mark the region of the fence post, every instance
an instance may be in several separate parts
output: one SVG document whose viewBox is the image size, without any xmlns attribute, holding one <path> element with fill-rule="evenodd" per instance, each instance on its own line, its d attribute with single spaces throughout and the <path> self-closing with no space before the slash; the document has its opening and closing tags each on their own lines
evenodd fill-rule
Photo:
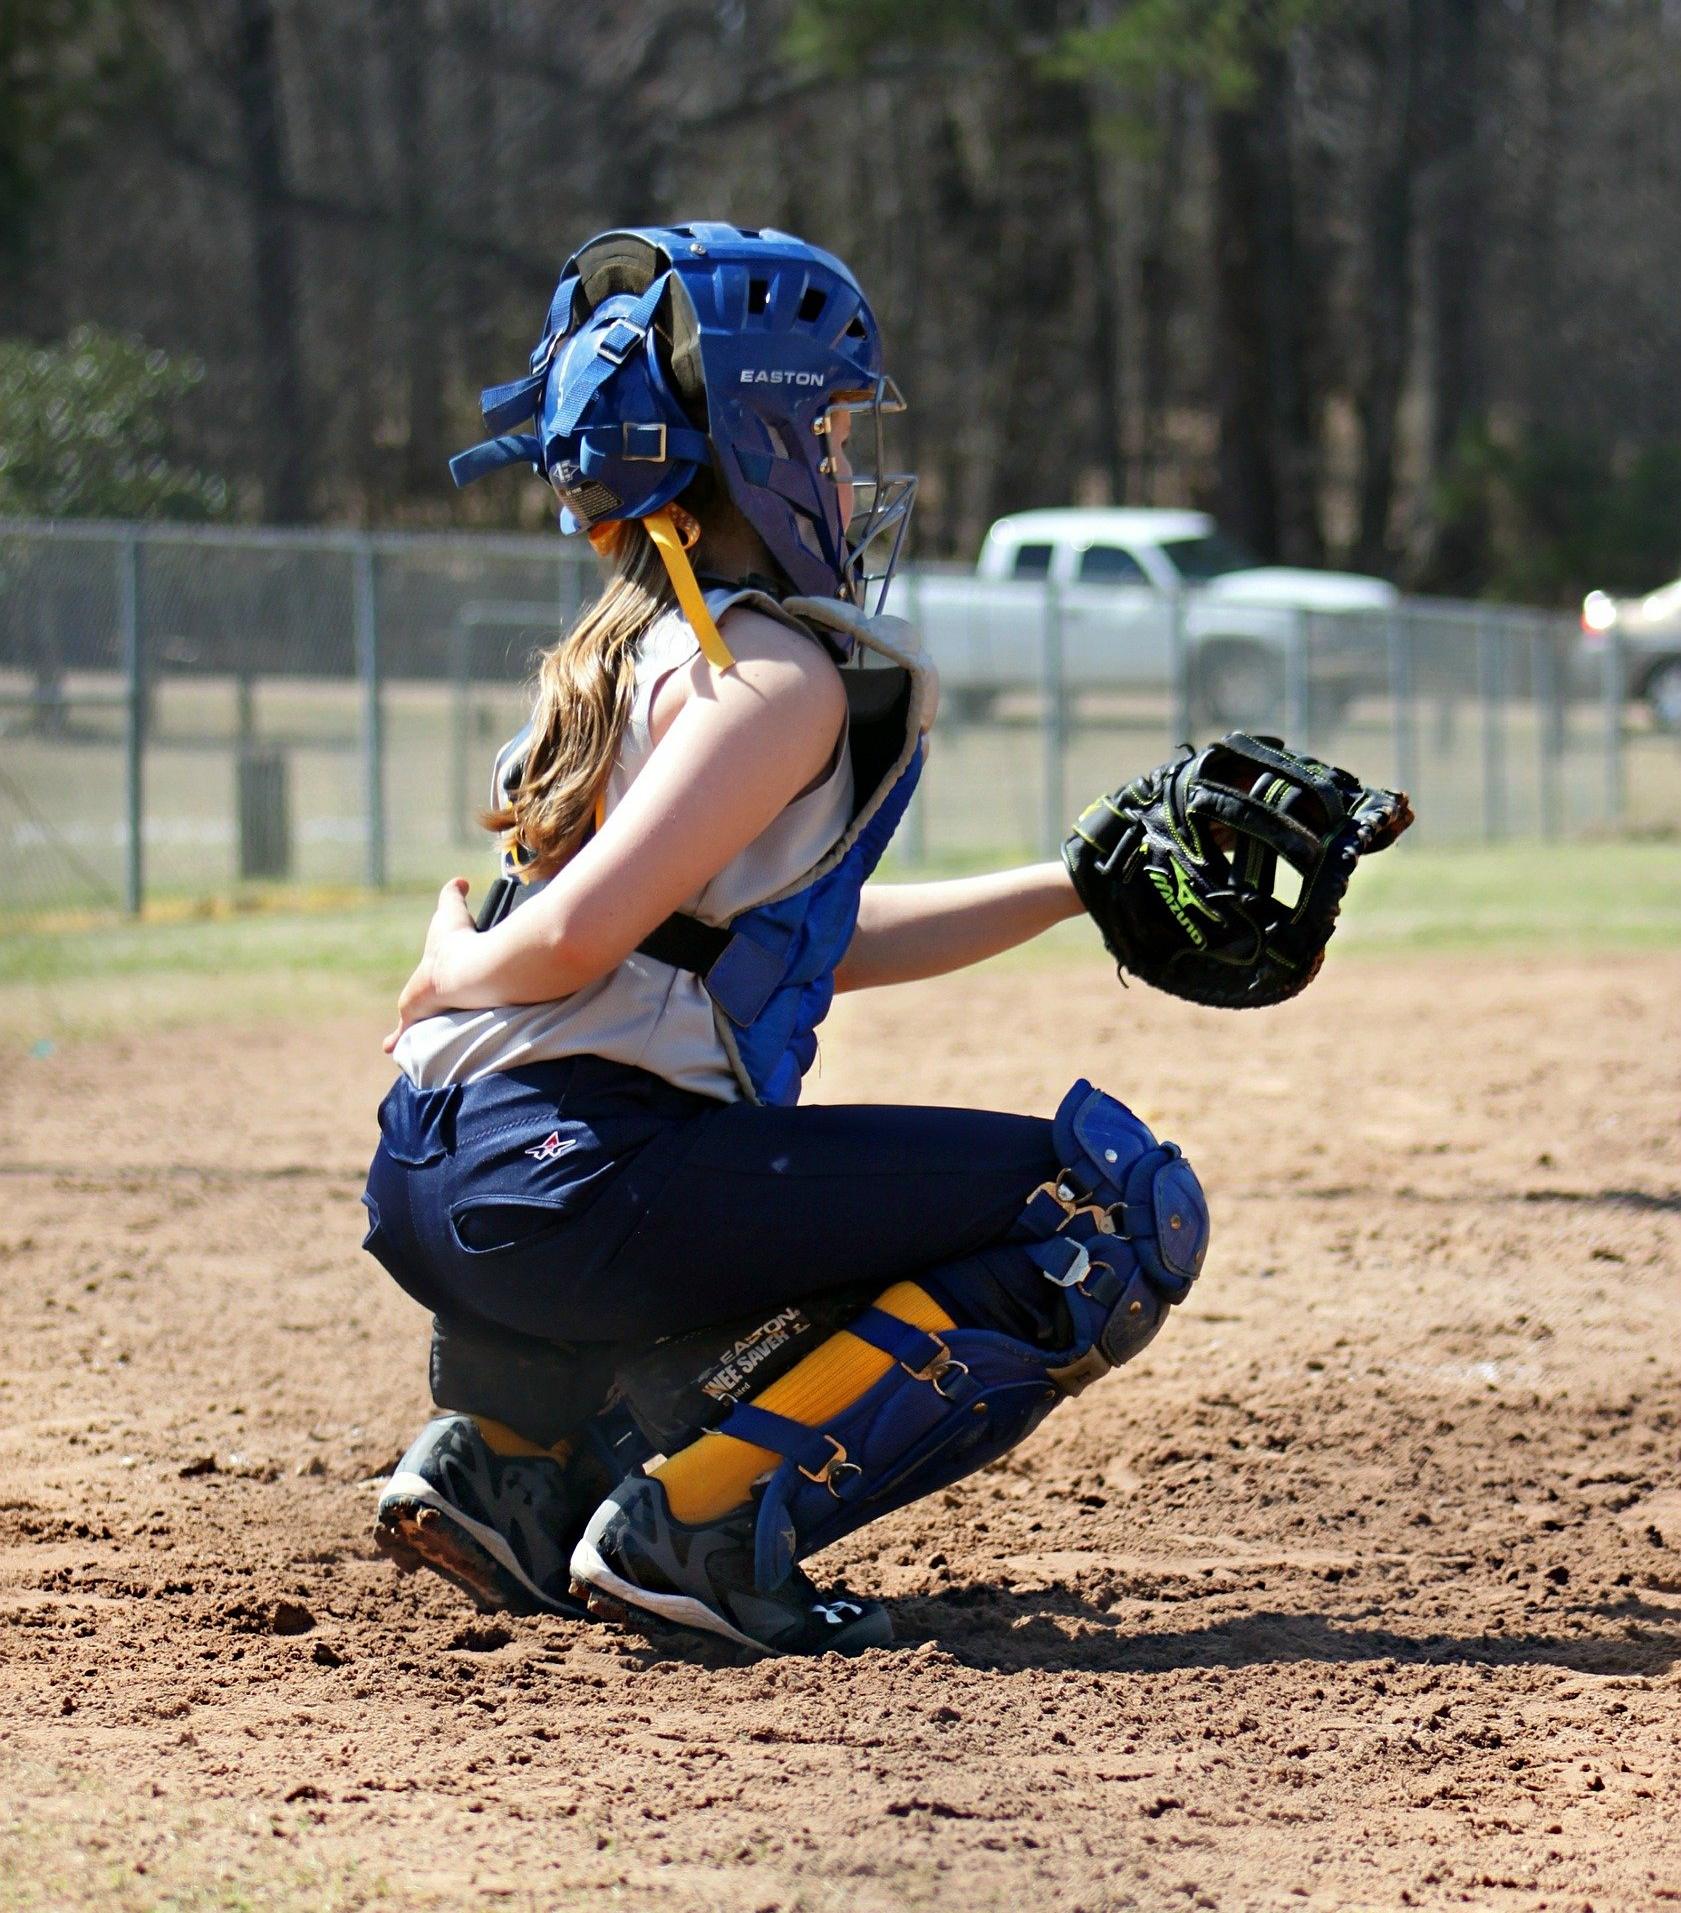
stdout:
<svg viewBox="0 0 1681 1913">
<path fill-rule="evenodd" d="M 478 626 L 469 626 L 464 612 L 458 613 L 451 628 L 450 661 L 452 722 L 451 779 L 451 836 L 457 845 L 470 847 L 474 837 L 468 816 L 471 783 L 472 727 L 472 656 Z"/>
<path fill-rule="evenodd" d="M 1477 666 L 1482 725 L 1483 793 L 1483 838 L 1491 842 L 1504 834 L 1504 798 L 1503 653 L 1500 630 L 1487 608 L 1478 608 L 1475 621 Z"/>
<path fill-rule="evenodd" d="M 1310 707 L 1308 657 L 1308 611 L 1298 608 L 1292 617 L 1285 664 L 1286 728 L 1291 746 L 1299 751 L 1308 744 Z"/>
<path fill-rule="evenodd" d="M 1394 768 L 1397 787 L 1410 792 L 1416 789 L 1417 763 L 1416 716 L 1413 700 L 1413 652 L 1411 619 L 1406 605 L 1398 604 L 1390 610 L 1387 631 L 1388 669 L 1391 707 Z"/>
<path fill-rule="evenodd" d="M 1190 661 L 1186 635 L 1185 586 L 1177 577 L 1167 592 L 1170 687 L 1171 694 L 1169 752 L 1175 752 L 1183 745 L 1194 745 Z"/>
<path fill-rule="evenodd" d="M 1605 821 L 1614 826 L 1622 823 L 1625 810 L 1623 708 L 1626 695 L 1626 664 L 1621 636 L 1614 624 L 1605 635 L 1602 678 L 1603 720 L 1602 726 Z"/>
<path fill-rule="evenodd" d="M 140 549 L 137 537 L 131 533 L 122 538 L 117 549 L 118 612 L 125 685 L 125 803 L 126 825 L 124 903 L 128 916 L 141 916 L 144 890 L 143 845 L 143 753 L 147 705 L 140 600 Z"/>
<path fill-rule="evenodd" d="M 593 557 L 587 554 L 574 554 L 567 552 L 560 573 L 560 630 L 567 630 L 581 613 L 591 594 L 590 588 L 594 567 Z"/>
<path fill-rule="evenodd" d="M 1559 681 L 1559 656 L 1551 620 L 1534 619 L 1531 628 L 1533 690 L 1537 706 L 1538 773 L 1542 836 L 1546 841 L 1558 838 L 1562 827 L 1561 777 L 1564 755 L 1565 729 Z"/>
<path fill-rule="evenodd" d="M 237 671 L 235 681 L 235 716 L 236 744 L 240 754 L 249 751 L 256 743 L 255 681 L 250 669 L 241 664 Z"/>
<path fill-rule="evenodd" d="M 1042 796 L 1041 847 L 1047 856 L 1057 856 L 1066 829 L 1065 770 L 1066 725 L 1061 589 L 1053 579 L 1046 578 L 1042 649 Z"/>
<path fill-rule="evenodd" d="M 361 691 L 361 749 L 364 785 L 365 836 L 365 882 L 370 889 L 383 889 L 386 881 L 386 860 L 382 705 L 378 633 L 376 556 L 371 539 L 361 538 L 356 543 L 353 560 L 354 627 L 357 665 Z"/>
</svg>

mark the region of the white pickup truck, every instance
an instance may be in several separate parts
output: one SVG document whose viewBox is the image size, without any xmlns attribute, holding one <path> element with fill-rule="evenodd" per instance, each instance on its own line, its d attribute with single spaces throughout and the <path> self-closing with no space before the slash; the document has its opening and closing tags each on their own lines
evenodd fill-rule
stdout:
<svg viewBox="0 0 1681 1913">
<path fill-rule="evenodd" d="M 1624 650 L 1624 668 L 1629 694 L 1645 699 L 1657 727 L 1666 731 L 1681 732 L 1681 579 L 1639 598 L 1618 600 L 1600 589 L 1589 593 L 1582 606 L 1581 621 L 1584 666 L 1592 666 L 1584 675 L 1588 682 L 1598 681 L 1604 665 L 1604 650 L 1614 633 Z"/>
<path fill-rule="evenodd" d="M 1143 508 L 1031 510 L 996 521 L 987 535 L 973 575 L 920 571 L 895 582 L 888 608 L 916 622 L 939 669 L 946 706 L 962 716 L 983 717 L 1002 691 L 1044 684 L 1047 629 L 1053 614 L 1060 620 L 1062 679 L 1068 690 L 1164 690 L 1173 683 L 1175 601 L 1179 601 L 1191 706 L 1198 720 L 1216 728 L 1277 724 L 1283 715 L 1288 651 L 1311 631 L 1313 695 L 1341 701 L 1369 675 L 1379 615 L 1399 601 L 1394 586 L 1372 576 L 1257 565 L 1202 512 Z M 1366 614 L 1337 620 L 1303 614 Z"/>
</svg>

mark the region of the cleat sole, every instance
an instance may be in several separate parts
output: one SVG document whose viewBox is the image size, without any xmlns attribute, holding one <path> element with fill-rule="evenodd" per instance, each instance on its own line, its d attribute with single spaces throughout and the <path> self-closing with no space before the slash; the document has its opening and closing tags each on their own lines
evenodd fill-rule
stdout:
<svg viewBox="0 0 1681 1913">
<path fill-rule="evenodd" d="M 645 1618 L 719 1636 L 758 1655 L 774 1655 L 779 1651 L 747 1636 L 710 1607 L 689 1596 L 640 1589 L 620 1578 L 605 1562 L 587 1534 L 574 1549 L 571 1564 L 573 1586 L 583 1585 L 591 1594 L 626 1611 L 628 1618 L 639 1625 Z"/>
<path fill-rule="evenodd" d="M 667 1631 L 710 1634 L 760 1657 L 807 1658 L 812 1650 L 801 1647 L 780 1647 L 756 1640 L 736 1628 L 719 1613 L 693 1597 L 638 1588 L 617 1576 L 586 1537 L 575 1550 L 572 1562 L 574 1594 L 583 1592 L 591 1618 L 637 1628 L 655 1638 Z M 846 1645 L 832 1644 L 830 1650 L 850 1655 L 891 1644 L 891 1633 L 885 1639 L 857 1641 Z"/>
<path fill-rule="evenodd" d="M 380 1501 L 373 1536 L 377 1549 L 406 1574 L 428 1568 L 468 1595 L 483 1612 L 511 1612 L 518 1615 L 556 1614 L 575 1619 L 587 1617 L 583 1603 L 549 1596 L 526 1579 L 502 1537 L 456 1510 L 438 1504 L 430 1488 L 416 1479 L 412 1484 L 394 1477 Z"/>
<path fill-rule="evenodd" d="M 633 1625 L 637 1618 L 626 1604 L 603 1591 L 575 1579 L 572 1584 L 573 1597 L 581 1600 L 593 1620 L 616 1626 Z"/>
</svg>

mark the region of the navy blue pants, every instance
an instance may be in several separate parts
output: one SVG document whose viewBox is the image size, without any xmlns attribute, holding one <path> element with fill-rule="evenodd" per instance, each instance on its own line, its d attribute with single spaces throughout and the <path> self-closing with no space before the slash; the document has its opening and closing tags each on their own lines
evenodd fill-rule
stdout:
<svg viewBox="0 0 1681 1913">
<path fill-rule="evenodd" d="M 503 1072 L 466 1086 L 419 1092 L 400 1077 L 380 1109 L 381 1142 L 368 1177 L 369 1248 L 413 1297 L 442 1316 L 474 1319 L 525 1335 L 572 1342 L 645 1343 L 849 1286 L 926 1275 L 961 1259 L 1032 1269 L 1020 1251 L 1003 1247 L 1028 1194 L 1056 1170 L 1048 1120 L 999 1113 L 896 1106 L 763 1107 L 704 1099 L 631 1067 L 584 1056 Z"/>
</svg>

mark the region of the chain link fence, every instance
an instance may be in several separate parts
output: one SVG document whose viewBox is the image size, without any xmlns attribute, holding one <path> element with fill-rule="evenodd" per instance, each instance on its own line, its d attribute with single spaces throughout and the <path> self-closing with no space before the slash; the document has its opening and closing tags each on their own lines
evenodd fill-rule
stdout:
<svg viewBox="0 0 1681 1913">
<path fill-rule="evenodd" d="M 386 887 L 436 882 L 487 846 L 476 820 L 495 747 L 523 722 L 531 657 L 577 610 L 596 583 L 591 555 L 552 538 L 219 530 L 0 520 L 0 921 L 19 923 L 233 895 L 257 885 Z M 925 624 L 946 688 L 928 774 L 894 854 L 901 866 L 1049 853 L 1081 802 L 1237 715 L 1415 793 L 1419 840 L 1486 839 L 1681 825 L 1681 751 L 1625 694 L 1625 662 L 1615 640 L 1589 653 L 1571 617 L 1417 599 L 1377 613 L 1291 613 L 1282 640 L 1260 655 L 1211 652 L 1182 601 L 1156 603 L 1160 662 L 1141 671 L 1122 624 L 1088 601 L 1074 611 L 1044 584 L 981 588 L 947 574 L 911 572 L 897 589 L 896 608 Z"/>
</svg>

